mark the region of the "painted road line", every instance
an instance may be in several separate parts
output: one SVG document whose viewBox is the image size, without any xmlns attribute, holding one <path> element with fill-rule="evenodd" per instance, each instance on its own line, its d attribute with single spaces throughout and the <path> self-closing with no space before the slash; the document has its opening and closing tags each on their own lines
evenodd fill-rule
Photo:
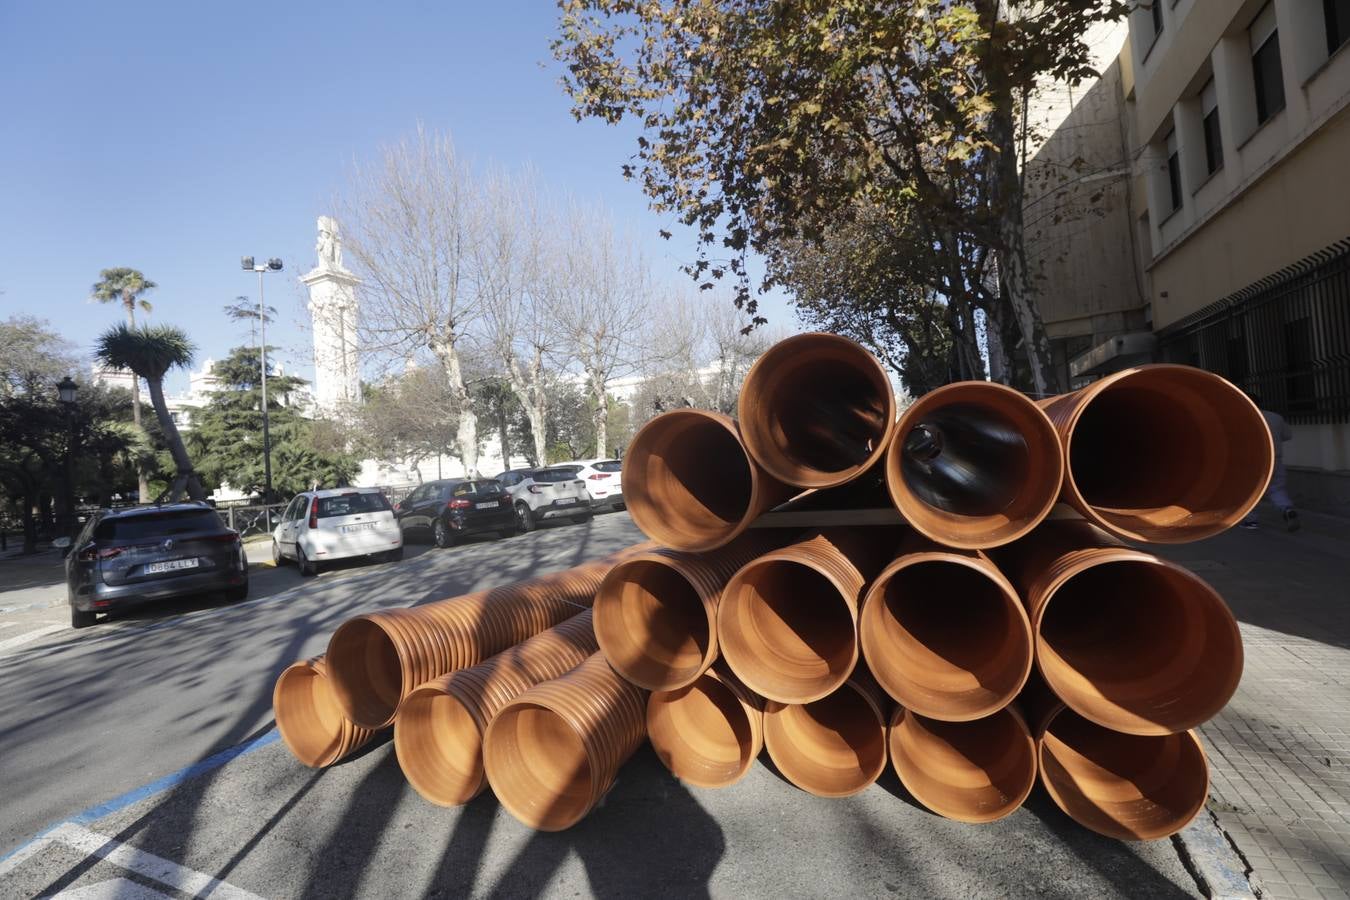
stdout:
<svg viewBox="0 0 1350 900">
<path fill-rule="evenodd" d="M 39 856 L 54 844 L 59 844 L 90 857 L 97 857 L 128 871 L 194 897 L 208 896 L 225 900 L 263 900 L 259 896 L 210 876 L 125 844 L 69 821 L 57 827 L 42 838 L 0 864 L 0 879 L 22 863 Z"/>
<path fill-rule="evenodd" d="M 45 636 L 68 628 L 69 626 L 63 623 L 49 623 L 22 634 L 0 641 L 0 656 L 7 651 L 28 644 Z"/>
</svg>

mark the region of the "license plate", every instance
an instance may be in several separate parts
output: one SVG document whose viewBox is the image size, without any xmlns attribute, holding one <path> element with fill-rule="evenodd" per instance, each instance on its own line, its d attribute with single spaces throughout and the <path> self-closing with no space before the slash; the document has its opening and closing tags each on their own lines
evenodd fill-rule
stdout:
<svg viewBox="0 0 1350 900">
<path fill-rule="evenodd" d="M 480 502 L 476 504 L 476 509 L 482 509 L 499 508 L 499 501 L 489 501 L 487 502 Z"/>
<path fill-rule="evenodd" d="M 375 527 L 374 523 L 361 523 L 341 526 L 341 533 L 349 533 L 365 531 L 372 531 Z"/>
<path fill-rule="evenodd" d="M 189 558 L 151 563 L 146 566 L 146 573 L 153 574 L 178 570 L 195 568 L 199 566 L 199 561 L 195 558 Z"/>
<path fill-rule="evenodd" d="M 565 505 L 572 504 L 577 502 L 575 498 L 560 498 L 555 502 L 559 505 Z"/>
</svg>

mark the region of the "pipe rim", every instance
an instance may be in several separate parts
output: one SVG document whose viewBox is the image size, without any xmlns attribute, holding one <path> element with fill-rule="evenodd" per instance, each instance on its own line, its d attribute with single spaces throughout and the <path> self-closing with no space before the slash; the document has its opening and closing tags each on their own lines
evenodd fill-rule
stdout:
<svg viewBox="0 0 1350 900">
<path fill-rule="evenodd" d="M 1066 468 L 1065 452 L 1053 422 L 1035 403 L 1013 388 L 993 382 L 959 382 L 935 389 L 914 402 L 902 413 L 886 452 L 886 483 L 892 502 L 909 524 L 926 537 L 945 545 L 967 550 L 992 548 L 1010 543 L 1030 533 L 1049 513 L 1059 498 Z M 1031 467 L 1048 465 L 1050 470 L 1039 480 L 1039 490 L 1017 496 L 1013 503 L 1019 510 L 1015 517 L 1006 514 L 1006 510 L 987 515 L 967 515 L 943 511 L 921 500 L 907 484 L 902 467 L 905 438 L 924 416 L 938 408 L 963 403 L 991 405 L 999 412 L 1005 412 L 1008 404 L 1022 416 L 1019 431 L 1027 442 L 1027 459 Z"/>
<path fill-rule="evenodd" d="M 346 717 L 358 726 L 374 729 L 382 728 L 392 722 L 407 683 L 408 672 L 397 640 L 387 630 L 387 623 L 372 616 L 359 616 L 345 622 L 334 632 L 327 649 L 328 671 L 334 694 Z M 398 672 L 398 699 L 390 703 L 387 697 L 381 696 L 371 676 L 371 646 L 366 643 L 366 632 L 386 646 L 380 649 L 381 665 L 380 680 L 392 679 L 394 671 Z"/>
<path fill-rule="evenodd" d="M 487 778 L 500 804 L 523 824 L 540 831 L 560 831 L 569 828 L 587 815 L 598 799 L 598 782 L 604 763 L 596 757 L 595 750 L 571 717 L 551 703 L 516 699 L 500 710 L 489 725 L 484 737 L 484 765 Z M 575 776 L 584 778 L 584 789 L 579 796 L 568 800 L 567 805 L 561 812 L 556 804 L 557 794 L 552 797 L 535 785 L 516 783 L 534 775 L 534 768 L 522 765 L 519 755 L 508 753 L 503 736 L 519 717 L 533 712 L 542 713 L 540 718 L 559 726 L 555 733 L 572 744 L 571 751 L 580 750 L 585 763 L 585 772 Z"/>
<path fill-rule="evenodd" d="M 800 770 L 792 756 L 797 750 L 794 741 L 785 734 L 782 717 L 791 716 L 802 707 L 829 700 L 830 696 L 807 704 L 785 704 L 770 700 L 766 701 L 764 713 L 764 744 L 780 773 L 797 787 L 816 796 L 829 797 L 846 797 L 859 793 L 875 783 L 885 768 L 888 758 L 886 731 L 888 719 L 873 693 L 851 677 L 836 692 L 847 692 L 863 701 L 875 722 L 877 742 L 880 748 L 877 759 L 859 767 L 858 777 L 842 789 L 830 789 L 813 784 L 813 776 Z"/>
<path fill-rule="evenodd" d="M 312 768 L 323 768 L 335 762 L 342 752 L 344 729 L 350 727 L 345 723 L 341 708 L 332 694 L 331 682 L 322 669 L 322 662 L 302 661 L 287 667 L 278 678 L 274 687 L 273 700 L 274 716 L 278 730 L 288 749 L 303 764 Z M 317 692 L 327 696 L 327 704 L 318 700 Z"/>
<path fill-rule="evenodd" d="M 715 669 L 709 669 L 688 685 L 673 690 L 653 692 L 648 698 L 646 722 L 649 740 L 662 763 L 681 781 L 703 788 L 719 788 L 735 784 L 748 774 L 764 745 L 763 710 L 751 702 L 744 690 Z M 728 708 L 734 708 L 742 720 L 745 734 L 743 739 L 736 723 L 728 722 L 728 727 L 737 740 L 738 760 L 734 767 L 708 762 L 706 755 L 702 758 L 676 722 L 675 709 L 685 702 L 694 691 L 703 690 L 705 696 L 711 686 L 724 696 L 724 704 L 708 698 L 707 705 L 724 714 Z"/>
<path fill-rule="evenodd" d="M 444 807 L 463 805 L 480 793 L 486 784 L 482 759 L 482 729 L 475 717 L 455 695 L 432 682 L 415 690 L 402 702 L 394 727 L 395 753 L 401 769 L 410 784 L 428 802 Z M 457 764 L 472 758 L 468 771 Z M 452 737 L 450 741 L 439 740 L 441 736 Z"/>
</svg>

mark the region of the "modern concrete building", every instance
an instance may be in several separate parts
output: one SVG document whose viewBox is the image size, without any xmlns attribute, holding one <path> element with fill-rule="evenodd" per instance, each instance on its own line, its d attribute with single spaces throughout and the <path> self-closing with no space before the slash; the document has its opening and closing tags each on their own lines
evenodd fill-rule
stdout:
<svg viewBox="0 0 1350 900">
<path fill-rule="evenodd" d="M 1140 3 L 1113 37 L 1122 49 L 1059 117 L 1044 117 L 1041 143 L 1025 165 L 1027 244 L 1057 362 L 1076 384 L 1142 361 L 1182 362 L 1219 372 L 1289 419 L 1296 437 L 1284 449 L 1296 498 L 1307 505 L 1350 508 L 1350 54 L 1350 0 L 1154 0 Z"/>
</svg>

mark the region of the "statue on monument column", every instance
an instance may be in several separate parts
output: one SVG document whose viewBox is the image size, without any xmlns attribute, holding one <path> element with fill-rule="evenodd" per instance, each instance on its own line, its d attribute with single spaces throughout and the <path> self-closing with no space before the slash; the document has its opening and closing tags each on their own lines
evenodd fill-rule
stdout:
<svg viewBox="0 0 1350 900">
<path fill-rule="evenodd" d="M 338 224 L 334 218 L 327 216 L 320 216 L 317 221 L 318 231 L 318 240 L 316 246 L 318 257 L 319 268 L 343 271 L 341 247 Z"/>
</svg>

